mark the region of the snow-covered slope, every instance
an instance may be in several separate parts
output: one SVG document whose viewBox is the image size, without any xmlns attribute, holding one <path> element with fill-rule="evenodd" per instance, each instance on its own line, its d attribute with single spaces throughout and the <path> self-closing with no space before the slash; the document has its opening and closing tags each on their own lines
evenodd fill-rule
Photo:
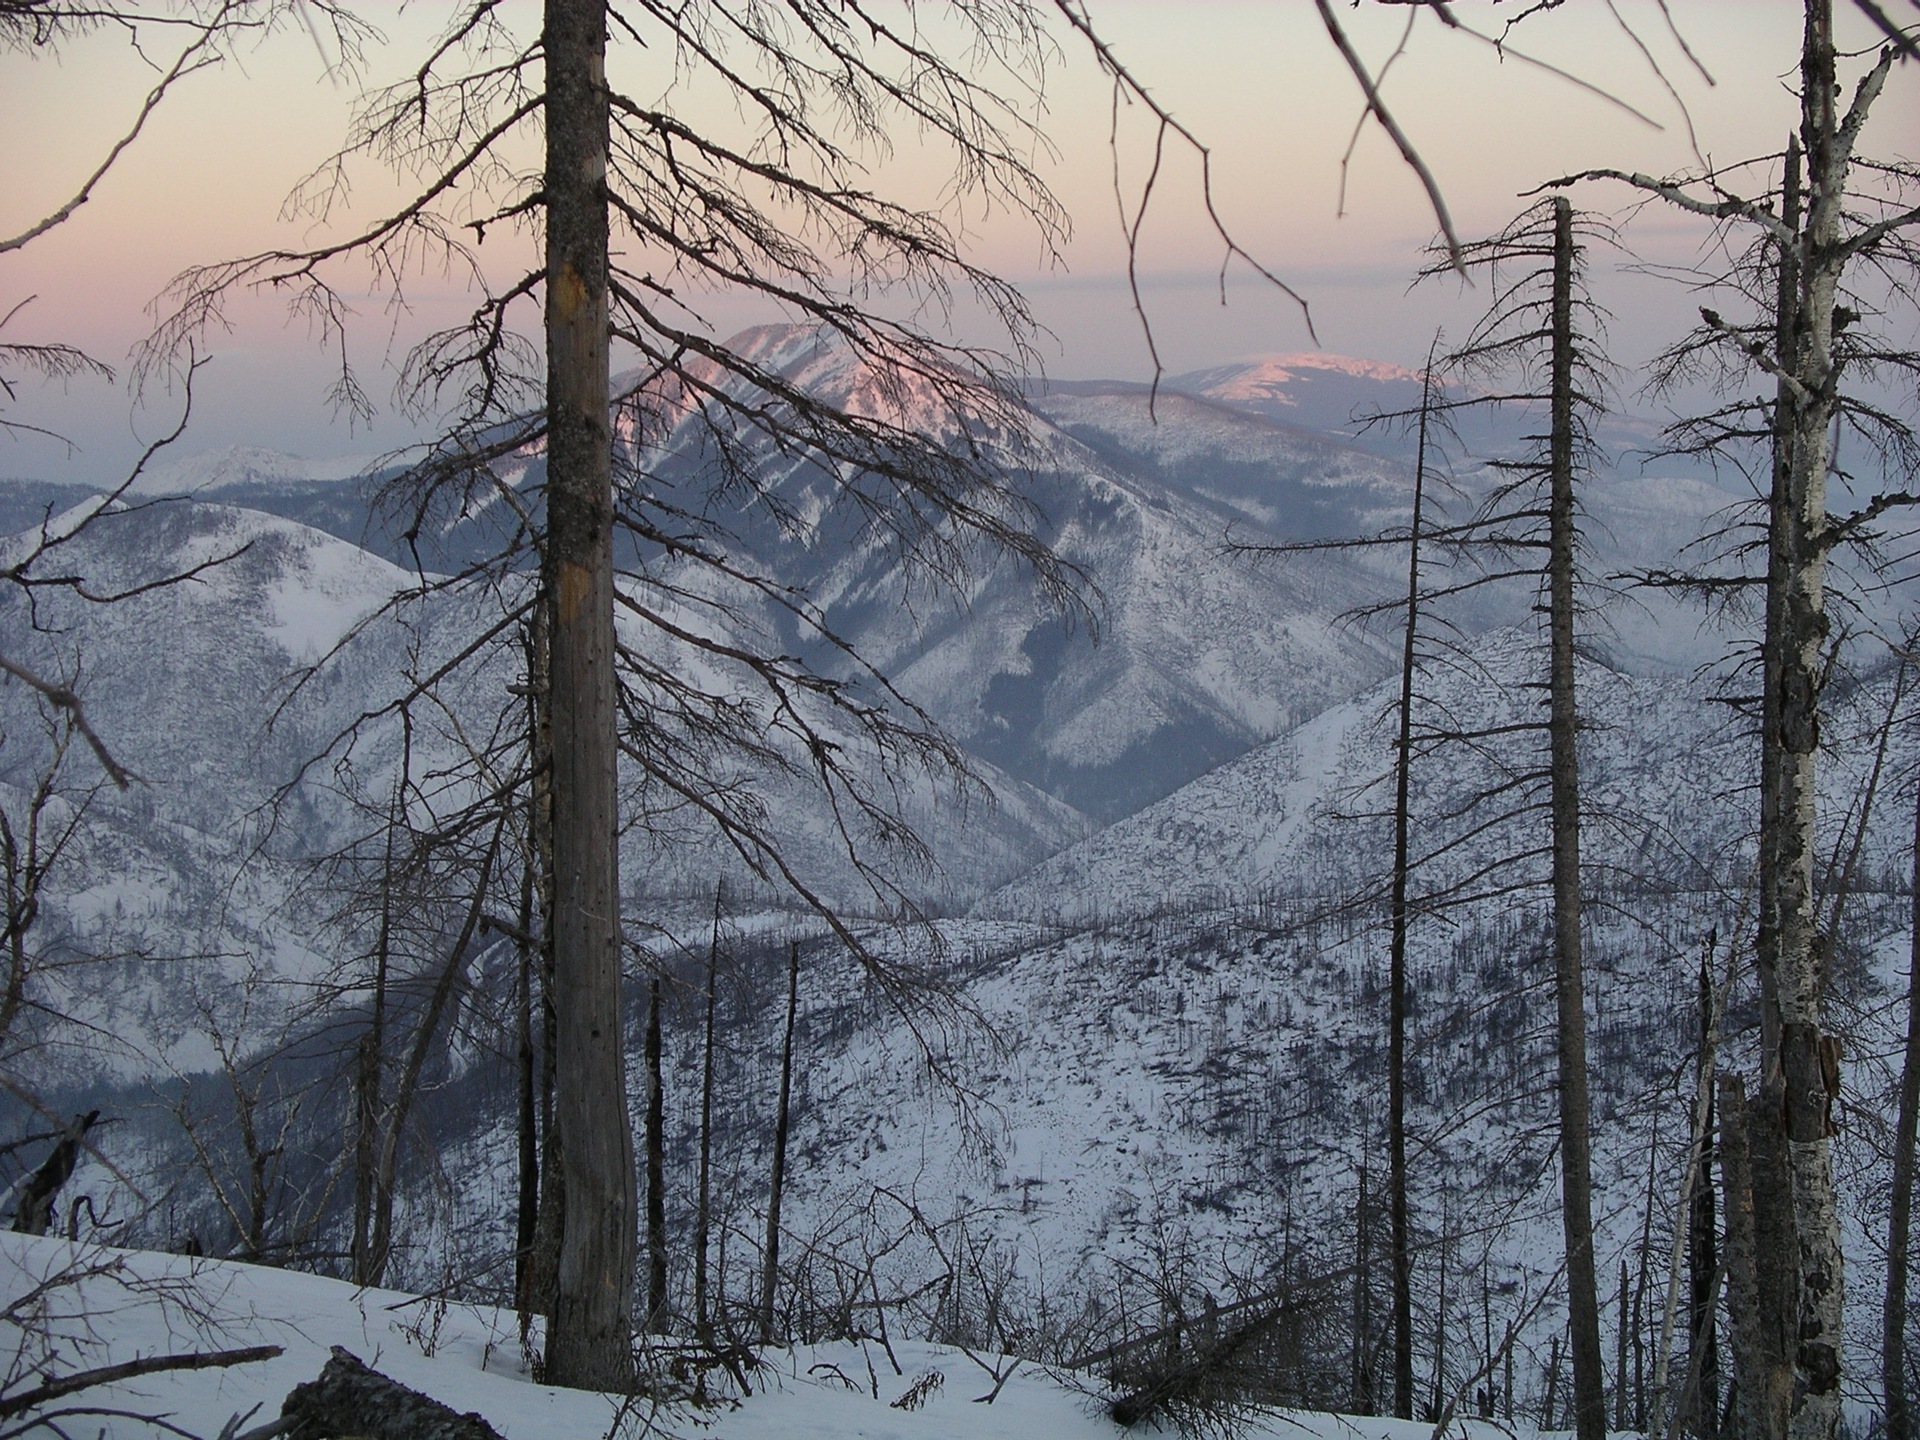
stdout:
<svg viewBox="0 0 1920 1440">
<path fill-rule="evenodd" d="M 1381 683 L 1060 854 L 980 903 L 982 913 L 1068 921 L 1183 907 L 1252 904 L 1270 895 L 1357 896 L 1378 883 L 1380 856 L 1387 854 L 1397 681 Z M 1752 741 L 1737 713 L 1711 702 L 1713 676 L 1632 676 L 1590 660 L 1579 678 L 1585 717 L 1582 782 L 1591 810 L 1587 856 L 1596 865 L 1688 884 L 1720 882 L 1750 823 L 1744 793 L 1724 782 L 1748 769 Z M 1541 650 L 1524 630 L 1479 636 L 1470 659 L 1431 665 L 1421 680 L 1416 735 L 1538 724 Z M 1472 796 L 1544 764 L 1544 730 L 1490 746 L 1424 741 L 1412 788 L 1416 856 L 1452 839 L 1447 816 L 1458 816 Z M 1519 822 L 1495 828 L 1482 842 L 1430 867 L 1424 889 L 1447 889 L 1500 855 L 1533 848 L 1515 840 Z"/>
<path fill-rule="evenodd" d="M 148 1374 L 80 1391 L 32 1412 L 49 1428 L 109 1425 L 114 1437 L 213 1436 L 237 1416 L 240 1431 L 271 1423 L 291 1388 L 315 1379 L 335 1347 L 458 1412 L 477 1414 L 508 1440 L 549 1440 L 554 1437 L 724 1436 L 752 1440 L 1105 1440 L 1127 1433 L 1099 1411 L 1097 1381 L 1022 1365 L 1000 1386 L 989 1368 L 1007 1360 L 907 1339 L 770 1349 L 748 1374 L 746 1393 L 716 1369 L 706 1405 L 640 1402 L 532 1382 L 513 1313 L 384 1290 L 366 1290 L 302 1273 L 0 1234 L 0 1344 L 16 1353 L 0 1387 L 0 1401 L 54 1375 L 139 1359 L 278 1346 L 280 1355 L 239 1365 Z M 1251 1440 L 1427 1440 L 1432 1426 L 1386 1420 L 1288 1412 L 1246 1415 L 1236 1432 Z M 1447 1431 L 1450 1440 L 1493 1440 L 1511 1429 L 1463 1421 Z"/>
</svg>

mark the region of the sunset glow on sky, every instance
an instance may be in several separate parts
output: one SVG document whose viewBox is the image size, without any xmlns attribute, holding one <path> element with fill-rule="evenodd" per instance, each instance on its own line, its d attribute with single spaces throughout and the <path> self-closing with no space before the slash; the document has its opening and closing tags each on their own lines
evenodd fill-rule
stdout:
<svg viewBox="0 0 1920 1440">
<path fill-rule="evenodd" d="M 1479 303 L 1448 282 L 1405 294 L 1435 224 L 1419 185 L 1375 126 L 1361 134 L 1339 215 L 1340 157 L 1361 111 L 1358 92 L 1306 0 L 1090 0 L 1094 20 L 1153 93 L 1213 148 L 1215 201 L 1239 242 L 1311 299 L 1322 346 L 1341 353 L 1414 363 L 1436 324 L 1466 325 Z M 1529 20 L 1515 39 L 1520 48 L 1612 93 L 1612 101 L 1423 18 L 1387 83 L 1387 96 L 1438 178 L 1463 236 L 1493 231 L 1525 205 L 1517 193 L 1561 173 L 1597 165 L 1666 174 L 1696 166 L 1689 115 L 1701 155 L 1720 165 L 1779 148 L 1793 120 L 1798 7 L 1769 0 L 1672 0 L 1674 18 L 1714 85 L 1682 53 L 1653 0 L 1618 0 L 1618 8 L 1659 63 L 1657 74 L 1604 4 L 1593 0 Z M 9 341 L 69 340 L 119 367 L 150 321 L 145 308 L 181 268 L 274 244 L 307 243 L 345 230 L 277 219 L 289 187 L 338 145 L 358 84 L 331 79 L 310 35 L 295 26 L 219 71 L 193 76 L 158 112 L 124 162 L 71 221 L 0 263 L 0 314 L 32 295 L 5 333 Z M 1031 226 L 1005 215 L 966 215 L 978 260 L 1024 285 L 1052 337 L 1041 345 L 1047 372 L 1064 377 L 1145 377 L 1151 364 L 1127 295 L 1109 135 L 1110 91 L 1083 47 L 1063 34 L 1042 123 L 1060 153 L 1041 167 L 1075 219 L 1064 268 L 1044 269 Z M 8 183 L 0 195 L 0 233 L 13 234 L 65 201 L 134 115 L 154 72 L 111 30 L 47 55 L 0 54 L 0 126 L 7 137 Z M 1229 267 L 1225 308 L 1217 288 L 1221 246 L 1208 232 L 1192 155 L 1173 152 L 1142 233 L 1141 272 L 1150 316 L 1170 372 L 1312 343 L 1292 304 L 1240 266 Z M 383 415 L 370 434 L 333 424 L 323 402 L 328 361 L 270 299 L 238 305 L 203 377 L 191 449 L 248 442 L 310 455 L 381 452 L 412 438 L 410 423 Z M 130 420 L 123 388 L 77 383 L 67 389 L 26 386 L 9 417 L 58 429 L 82 443 L 77 458 L 50 444 L 17 440 L 0 447 L 0 474 L 100 480 L 172 417 L 166 398 Z M 468 306 L 465 283 L 430 271 L 409 282 L 407 311 L 393 312 L 385 295 L 364 295 L 352 344 L 376 396 L 384 399 L 403 346 Z M 1629 366 L 1650 352 L 1689 303 L 1668 281 L 1603 275 L 1598 286 L 1615 313 L 1615 350 Z M 368 7 L 391 41 L 370 55 L 368 81 L 386 81 L 416 65 L 446 6 Z M 1910 158 L 1920 130 L 1920 67 L 1898 67 L 1863 149 Z M 951 171 L 944 153 L 905 134 L 877 165 L 876 186 L 931 197 Z M 616 78 L 631 91 L 678 105 L 690 123 L 738 123 L 673 87 L 661 56 L 630 49 Z M 1700 229 L 1651 210 L 1632 220 L 1627 238 L 1644 256 L 1673 261 L 1693 255 Z M 1341 7 L 1363 56 L 1376 67 L 1401 39 L 1403 10 Z M 1152 129 L 1138 111 L 1121 115 L 1120 190 L 1135 197 L 1151 153 Z M 717 332 L 774 316 L 763 306 L 715 295 L 703 307 Z M 360 173 L 350 214 L 363 220 L 400 191 L 370 168 Z M 510 273 L 533 254 L 529 241 L 495 233 L 484 256 Z M 1626 191 L 1596 184 L 1576 192 L 1576 204 L 1623 215 Z M 1462 10 L 1490 30 L 1512 8 Z M 1868 40 L 1849 12 L 1849 39 Z"/>
</svg>

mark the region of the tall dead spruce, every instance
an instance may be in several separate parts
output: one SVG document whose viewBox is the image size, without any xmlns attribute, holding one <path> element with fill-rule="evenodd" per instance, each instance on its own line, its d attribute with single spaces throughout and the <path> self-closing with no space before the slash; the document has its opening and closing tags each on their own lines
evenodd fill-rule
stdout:
<svg viewBox="0 0 1920 1440">
<path fill-rule="evenodd" d="M 903 134 L 950 153 L 957 182 L 940 203 L 1006 205 L 1031 218 L 1046 249 L 1063 236 L 1066 217 L 1027 158 L 1044 146 L 1027 103 L 1054 43 L 1042 22 L 1070 7 L 1006 0 L 956 6 L 938 37 L 916 25 L 912 6 L 547 0 L 537 34 L 493 0 L 467 0 L 404 82 L 364 96 L 343 147 L 296 191 L 292 204 L 338 238 L 204 266 L 178 276 L 145 358 L 149 368 L 185 351 L 241 289 L 273 288 L 339 350 L 338 401 L 370 409 L 356 374 L 345 295 L 368 276 L 400 295 L 422 270 L 468 278 L 481 298 L 466 322 L 421 344 L 403 366 L 403 400 L 437 415 L 443 436 L 387 498 L 401 530 L 427 547 L 442 521 L 486 502 L 507 519 L 497 553 L 421 575 L 408 604 L 437 592 L 485 592 L 486 628 L 457 654 L 342 731 L 332 753 L 351 750 L 463 666 L 501 665 L 532 610 L 544 612 L 544 759 L 522 783 L 544 786 L 552 858 L 547 902 L 555 1100 L 533 1249 L 522 1298 L 551 1308 L 546 1373 L 556 1382 L 617 1388 L 628 1383 L 638 1208 L 626 1092 L 618 832 L 662 813 L 696 817 L 748 873 L 816 908 L 896 1008 L 918 1005 L 927 975 L 870 954 L 780 842 L 774 817 L 741 773 L 769 770 L 826 791 L 852 864 L 885 910 L 904 906 L 899 867 L 926 858 L 896 812 L 902 772 L 964 773 L 958 750 L 833 633 L 823 610 L 735 532 L 740 515 L 764 516 L 789 540 L 830 524 L 893 555 L 916 594 L 1010 555 L 1067 611 L 1087 611 L 1082 580 L 1036 537 L 1037 517 L 1015 486 L 1024 435 L 1013 381 L 1034 329 L 1019 292 L 966 260 L 955 212 L 888 200 L 867 168 Z M 698 307 L 714 291 L 762 295 L 871 380 L 851 405 L 797 386 L 766 349 L 718 342 Z M 352 180 L 360 166 L 397 169 L 413 193 L 384 216 L 348 216 Z M 939 337 L 944 306 L 963 297 L 1002 324 L 1003 349 L 968 348 Z M 480 255 L 487 235 L 518 228 L 540 249 L 537 267 L 502 275 Z M 735 99 L 704 132 L 657 100 L 705 84 Z M 829 502 L 822 512 L 779 492 L 796 460 Z M 862 303 L 888 289 L 912 297 L 892 312 L 934 316 L 923 331 Z M 666 441 L 699 463 L 663 473 Z M 614 346 L 632 383 L 611 389 Z"/>
<path fill-rule="evenodd" d="M 1856 164 L 1856 151 L 1901 47 L 1890 44 L 1867 63 L 1843 105 L 1832 0 L 1806 0 L 1800 62 L 1800 122 L 1784 153 L 1770 158 L 1774 180 L 1743 187 L 1741 169 L 1670 178 L 1592 170 L 1557 183 L 1607 179 L 1756 239 L 1715 282 L 1745 313 L 1702 307 L 1700 331 L 1673 353 L 1677 371 L 1712 373 L 1731 397 L 1723 408 L 1688 425 L 1681 439 L 1692 448 L 1736 455 L 1757 434 L 1770 440 L 1760 742 L 1757 966 L 1762 1004 L 1759 1091 L 1745 1121 L 1751 1191 L 1729 1198 L 1730 1213 L 1754 1212 L 1756 1276 L 1734 1286 L 1735 1370 L 1757 1434 L 1827 1440 L 1838 1432 L 1845 1372 L 1839 1210 L 1830 1147 L 1841 1062 L 1839 1042 L 1824 1029 L 1825 943 L 1817 920 L 1815 794 L 1822 682 L 1828 665 L 1827 566 L 1836 546 L 1869 536 L 1878 517 L 1916 501 L 1909 483 L 1876 489 L 1874 476 L 1855 472 L 1848 488 L 1869 496 L 1854 513 L 1830 513 L 1828 489 L 1837 419 L 1882 457 L 1911 445 L 1911 427 L 1882 407 L 1850 400 L 1844 385 L 1853 371 L 1920 374 L 1920 359 L 1899 336 L 1912 314 L 1916 173 L 1911 165 Z M 1739 1098 L 1737 1085 L 1721 1092 L 1722 1126 Z M 1776 1259 L 1785 1273 L 1769 1284 Z"/>
<path fill-rule="evenodd" d="M 1538 576 L 1547 633 L 1547 790 L 1551 832 L 1550 879 L 1555 985 L 1559 1143 L 1575 1425 L 1581 1440 L 1602 1440 L 1607 1430 L 1592 1219 L 1591 1136 L 1583 967 L 1576 652 L 1579 540 L 1574 477 L 1582 456 L 1591 447 L 1585 418 L 1598 410 L 1600 386 L 1594 355 L 1596 318 L 1580 280 L 1581 228 L 1569 203 L 1558 196 L 1525 213 L 1501 235 L 1459 248 L 1458 267 L 1490 276 L 1493 304 L 1467 341 L 1445 361 L 1450 370 L 1521 378 L 1491 400 L 1544 408 L 1548 424 L 1534 457 L 1493 462 L 1509 475 L 1473 521 L 1453 531 L 1456 544 L 1478 557 L 1539 556 L 1539 562 L 1493 560 L 1491 574 Z"/>
</svg>

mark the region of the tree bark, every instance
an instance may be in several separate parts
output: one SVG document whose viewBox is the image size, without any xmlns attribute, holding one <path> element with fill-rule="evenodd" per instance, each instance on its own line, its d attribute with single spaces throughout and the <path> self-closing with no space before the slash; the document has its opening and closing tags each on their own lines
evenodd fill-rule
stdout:
<svg viewBox="0 0 1920 1440">
<path fill-rule="evenodd" d="M 1574 664 L 1574 577 L 1576 538 L 1573 492 L 1575 343 L 1572 319 L 1575 248 L 1571 206 L 1564 197 L 1555 197 L 1554 212 L 1548 589 L 1550 645 L 1549 715 L 1560 1142 L 1574 1406 L 1579 1440 L 1604 1440 L 1606 1432 L 1603 1356 L 1599 1322 L 1591 1211 L 1590 1124 L 1582 957 L 1577 728 Z"/>
<path fill-rule="evenodd" d="M 1755 1252 L 1759 1304 L 1758 1321 L 1762 1342 L 1761 1354 L 1766 1367 L 1761 1402 L 1765 1408 L 1763 1436 L 1788 1437 L 1795 1384 L 1793 1365 L 1797 1287 L 1793 1196 L 1789 1190 L 1770 1178 L 1791 1174 L 1776 1098 L 1763 1091 L 1749 1099 L 1746 1119 L 1756 1240 Z"/>
<path fill-rule="evenodd" d="M 608 193 L 609 99 L 605 73 L 607 22 L 603 0 L 547 0 L 544 23 L 547 403 L 548 435 L 547 534 L 542 574 L 549 621 L 554 869 L 554 990 L 557 1059 L 555 1117 L 564 1201 L 545 1373 L 551 1384 L 624 1391 L 631 1381 L 631 1309 L 637 1242 L 637 1193 L 625 1081 L 620 959 L 609 353 Z"/>
<path fill-rule="evenodd" d="M 1915 1002 L 1920 993 L 1920 794 L 1917 790 L 1914 826 L 1914 853 L 1907 1027 L 1900 1075 L 1887 1250 L 1887 1281 L 1883 1314 L 1882 1380 L 1887 1440 L 1911 1440 L 1912 1430 L 1906 1380 L 1906 1326 L 1912 1195 L 1915 1174 L 1916 1130 L 1920 1123 L 1920 1005 Z"/>
<path fill-rule="evenodd" d="M 1768 1340 L 1762 1329 L 1756 1221 L 1747 1124 L 1748 1105 L 1743 1086 L 1737 1075 L 1723 1073 L 1717 1076 L 1721 1167 L 1726 1223 L 1726 1254 L 1733 1355 L 1733 1431 L 1742 1440 L 1776 1440 L 1783 1431 L 1771 1425 L 1766 1398 L 1771 1386 Z"/>
</svg>

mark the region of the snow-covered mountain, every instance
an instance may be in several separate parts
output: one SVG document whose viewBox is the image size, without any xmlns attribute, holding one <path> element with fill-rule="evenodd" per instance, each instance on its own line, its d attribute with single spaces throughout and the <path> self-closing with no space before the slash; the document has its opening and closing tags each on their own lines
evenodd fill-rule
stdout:
<svg viewBox="0 0 1920 1440">
<path fill-rule="evenodd" d="M 635 940 L 669 977 L 670 1216 L 683 1254 L 697 1108 L 694 1010 L 716 877 L 730 874 L 720 1069 L 730 1285 L 745 1294 L 769 1137 L 766 1110 L 787 941 L 805 949 L 790 1226 L 822 1294 L 852 1273 L 902 1280 L 960 1234 L 1028 1306 L 1075 1306 L 1154 1269 L 1189 1298 L 1286 1264 L 1343 1276 L 1368 1215 L 1355 1215 L 1363 1167 L 1378 1164 L 1384 792 L 1394 635 L 1341 617 L 1399 594 L 1401 552 L 1226 554 L 1401 524 L 1411 491 L 1404 455 L 1329 418 L 1418 389 L 1407 371 L 1300 359 L 1181 379 L 1153 400 L 1135 386 L 1053 386 L 975 434 L 933 386 L 886 383 L 844 349 L 785 328 L 747 337 L 742 348 L 796 389 L 992 453 L 1051 545 L 1090 579 L 1095 626 L 1067 627 L 1030 573 L 977 550 L 952 591 L 930 590 L 844 493 L 847 472 L 663 402 L 655 428 L 634 433 L 638 513 L 694 515 L 735 574 L 633 541 L 622 638 L 655 669 L 655 692 L 744 707 L 767 751 L 698 772 L 696 794 L 747 798 L 805 882 L 850 910 L 877 973 L 744 879 L 737 853 L 665 775 L 627 774 L 644 821 L 622 840 Z M 317 1196 L 347 1123 L 336 1032 L 361 1028 L 367 927 L 315 859 L 376 835 L 405 742 L 394 702 L 489 633 L 473 661 L 408 711 L 424 827 L 516 754 L 519 570 L 488 586 L 428 587 L 351 483 L 244 456 L 86 526 L 61 561 L 101 593 L 224 562 L 108 607 L 51 588 L 19 653 L 81 690 L 96 729 L 147 782 L 124 796 L 83 784 L 58 813 L 83 816 L 43 914 L 62 1008 L 87 1028 L 48 1057 L 48 1081 L 130 1117 L 112 1153 L 166 1197 L 165 1223 L 219 1248 L 232 1220 L 209 1195 L 213 1171 L 245 1179 L 231 1139 L 213 1159 L 183 1150 L 178 1114 L 215 1131 L 229 1096 L 202 1073 L 295 1036 L 284 1089 L 255 1095 L 294 1138 Z M 1752 756 L 1736 659 L 1751 616 L 1703 621 L 1672 597 L 1647 591 L 1615 602 L 1584 636 L 1591 929 L 1604 1260 L 1608 1273 L 1665 1222 L 1645 1177 L 1671 1169 L 1705 936 L 1744 934 Z M 1536 856 L 1475 897 L 1422 916 L 1415 966 L 1421 1307 L 1437 1313 L 1441 1278 L 1478 1270 L 1484 1304 L 1516 1317 L 1553 1284 L 1550 1010 Z M 1534 593 L 1518 583 L 1468 597 L 1422 679 L 1423 721 L 1501 732 L 1480 747 L 1424 746 L 1414 791 L 1422 894 L 1461 897 L 1497 858 L 1537 848 L 1528 812 L 1480 828 L 1472 798 L 1536 767 Z M 512 946 L 499 928 L 475 945 L 421 1101 L 439 1172 L 407 1188 L 404 1271 L 423 1282 L 512 1245 Z M 927 772 L 881 768 L 875 740 L 825 703 L 806 710 L 819 752 L 726 661 L 728 643 L 806 661 L 868 700 L 885 694 L 822 634 L 843 639 L 951 735 L 998 802 Z M 1697 477 L 1646 477 L 1602 472 L 1585 489 L 1593 575 L 1664 567 L 1739 498 Z M 1902 943 L 1901 844 L 1883 804 L 1866 836 L 1836 994 L 1860 1055 L 1886 1053 L 1891 965 Z M 857 871 L 873 834 L 839 825 L 806 766 L 824 753 L 921 831 L 938 870 L 893 878 L 949 919 L 896 928 Z M 1828 813 L 1857 814 L 1894 682 L 1870 664 L 1833 687 Z M 30 695 L 0 685 L 0 781 L 17 801 L 46 757 Z M 407 1015 L 450 938 L 457 892 L 410 900 Z M 1541 1394 L 1557 1324 L 1551 1303 L 1525 1322 L 1522 1384 Z M 480 554 L 494 512 L 448 516 L 438 555 Z M 758 487 L 717 484 L 725 441 L 755 459 Z M 902 1007 L 901 977 L 942 978 L 946 999 Z M 1849 1103 L 1872 1104 L 1883 1074 L 1849 1068 Z M 530 492 L 542 461 L 527 453 L 501 477 Z M 1851 619 L 1886 620 L 1901 596 L 1882 592 Z M 1877 1159 L 1848 1151 L 1868 1196 Z M 1497 1226 L 1458 1215 L 1462 1190 Z M 1466 505 L 1486 476 L 1461 466 Z"/>
<path fill-rule="evenodd" d="M 350 456 L 315 459 L 290 455 L 257 445 L 233 445 L 221 450 L 177 453 L 162 450 L 141 471 L 127 493 L 144 496 L 221 496 L 249 490 L 276 490 L 289 494 L 308 486 L 345 484 L 379 472 L 384 462 L 373 456 Z"/>
</svg>

